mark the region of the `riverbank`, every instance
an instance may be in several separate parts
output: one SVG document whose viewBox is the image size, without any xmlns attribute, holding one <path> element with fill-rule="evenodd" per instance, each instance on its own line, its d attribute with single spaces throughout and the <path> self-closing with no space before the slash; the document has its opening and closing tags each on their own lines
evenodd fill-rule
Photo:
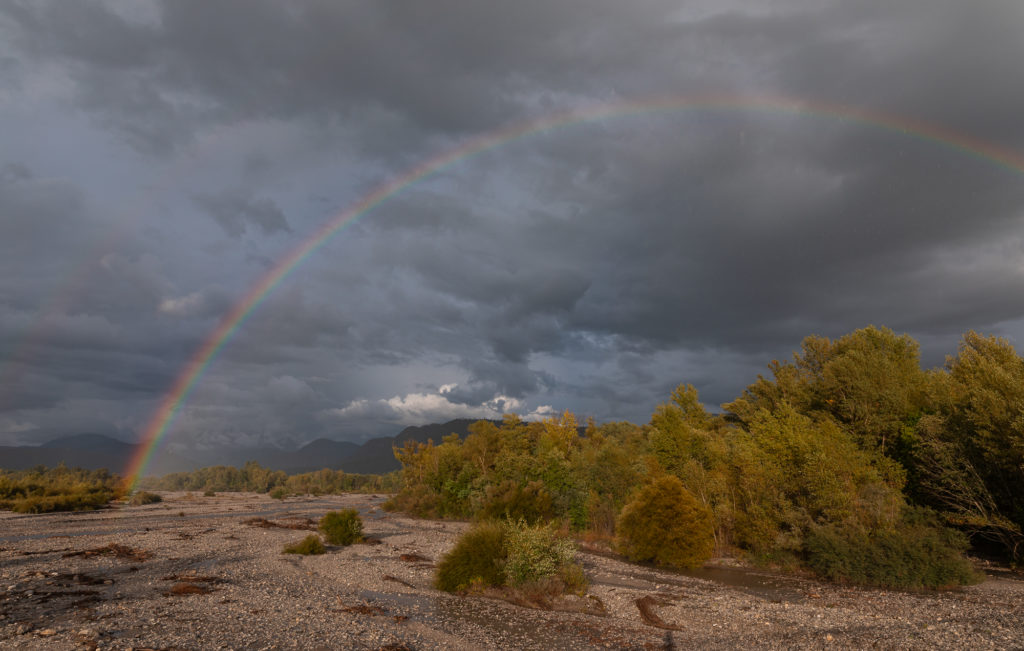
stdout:
<svg viewBox="0 0 1024 651">
<path fill-rule="evenodd" d="M 1021 648 L 1024 642 L 1024 582 L 1011 575 L 990 576 L 983 584 L 949 592 L 909 593 L 851 588 L 737 568 L 710 568 L 689 575 L 636 566 L 603 555 L 581 552 L 593 602 L 603 606 L 604 615 L 534 610 L 491 599 L 444 594 L 432 588 L 433 565 L 454 543 L 467 524 L 414 519 L 381 511 L 382 496 L 348 495 L 275 500 L 257 494 L 223 494 L 212 497 L 165 492 L 163 503 L 76 514 L 21 515 L 0 512 L 0 647 L 27 649 L 163 649 L 260 648 L 302 649 L 687 648 L 801 648 L 986 649 Z M 327 510 L 358 508 L 364 515 L 364 533 L 379 543 L 330 548 L 324 556 L 281 555 L 283 545 L 302 539 Z"/>
</svg>

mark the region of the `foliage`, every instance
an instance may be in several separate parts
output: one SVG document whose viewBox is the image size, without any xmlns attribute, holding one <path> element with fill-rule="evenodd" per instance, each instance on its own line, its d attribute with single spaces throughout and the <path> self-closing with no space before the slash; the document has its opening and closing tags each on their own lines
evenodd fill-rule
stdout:
<svg viewBox="0 0 1024 651">
<path fill-rule="evenodd" d="M 134 506 L 146 505 L 156 503 L 162 502 L 162 497 L 158 494 L 146 491 L 140 491 L 131 496 L 129 501 L 129 505 Z"/>
<path fill-rule="evenodd" d="M 455 547 L 444 556 L 438 566 L 436 584 L 438 588 L 449 592 L 477 588 L 504 586 L 554 596 L 568 590 L 582 594 L 588 584 L 581 566 L 574 562 L 576 547 L 570 540 L 557 532 L 553 525 L 530 525 L 523 519 L 506 521 L 495 520 L 479 523 L 460 538 Z"/>
<path fill-rule="evenodd" d="M 105 470 L 69 469 L 61 465 L 51 469 L 40 466 L 24 471 L 0 471 L 0 508 L 22 513 L 43 513 L 59 511 L 81 511 L 102 508 L 122 494 L 121 479 Z"/>
<path fill-rule="evenodd" d="M 510 519 L 506 522 L 506 547 L 508 552 L 505 567 L 506 583 L 512 587 L 539 581 L 546 578 L 569 574 L 565 569 L 574 565 L 575 545 L 565 537 L 559 536 L 552 525 L 528 525 L 525 520 L 514 521 Z"/>
<path fill-rule="evenodd" d="M 339 494 L 349 492 L 375 493 L 380 492 L 391 492 L 397 489 L 398 473 L 383 475 L 369 475 L 350 473 L 339 470 L 324 469 L 313 472 L 289 475 L 282 471 L 265 468 L 250 460 L 241 468 L 226 466 L 216 466 L 204 468 L 191 472 L 174 473 L 159 477 L 147 477 L 139 481 L 140 487 L 151 490 L 181 491 L 248 492 L 267 493 L 280 486 L 289 494 Z"/>
<path fill-rule="evenodd" d="M 666 475 L 656 479 L 639 491 L 633 500 L 626 504 L 617 523 L 618 549 L 633 561 L 649 561 L 680 568 L 691 568 L 700 566 L 710 558 L 714 549 L 714 536 L 711 510 L 698 502 L 677 477 Z"/>
<path fill-rule="evenodd" d="M 289 494 L 286 488 L 282 486 L 278 486 L 269 492 L 269 496 L 274 499 L 283 500 Z"/>
<path fill-rule="evenodd" d="M 326 550 L 319 536 L 315 534 L 310 534 L 301 541 L 285 546 L 282 553 L 288 554 L 315 555 L 324 554 Z"/>
<path fill-rule="evenodd" d="M 319 525 L 319 529 L 324 535 L 329 544 L 347 546 L 362 540 L 363 523 L 356 509 L 346 509 L 341 511 L 330 511 L 321 518 Z"/>
<path fill-rule="evenodd" d="M 1017 563 L 1024 563 L 1024 411 L 1024 361 L 1006 340 L 970 332 L 963 337 L 957 357 L 947 359 L 948 374 L 937 378 L 935 392 L 936 413 L 921 420 L 914 450 L 917 486 L 922 497 L 935 507 L 945 512 L 948 520 L 976 537 L 995 542 Z"/>
<path fill-rule="evenodd" d="M 834 523 L 813 527 L 807 536 L 806 549 L 808 567 L 828 580 L 892 588 L 942 588 L 979 582 L 982 578 L 962 555 L 967 546 L 966 538 L 961 534 L 940 526 L 933 515 L 924 510 L 911 510 L 905 519 L 893 527 L 872 531 L 853 522 Z"/>
<path fill-rule="evenodd" d="M 504 564 L 508 553 L 506 545 L 506 527 L 498 522 L 492 521 L 478 524 L 461 536 L 454 548 L 447 553 L 438 564 L 435 584 L 438 589 L 449 592 L 464 590 L 474 586 L 499 586 L 505 583 Z"/>
<path fill-rule="evenodd" d="M 541 480 L 534 480 L 523 485 L 513 480 L 506 480 L 499 484 L 485 486 L 485 496 L 477 516 L 486 519 L 493 519 L 503 517 L 522 519 L 532 523 L 548 520 L 553 516 L 552 499 Z"/>
<path fill-rule="evenodd" d="M 1005 340 L 968 333 L 944 369 L 922 370 L 917 341 L 884 328 L 870 326 L 834 339 L 810 335 L 789 361 L 776 362 L 719 415 L 706 412 L 693 386 L 681 385 L 656 409 L 647 425 L 588 422 L 584 433 L 571 413 L 538 422 L 525 422 L 509 414 L 501 423 L 477 422 L 463 441 L 451 435 L 438 444 L 409 443 L 394 452 L 402 465 L 399 491 L 387 506 L 425 517 L 510 518 L 533 524 L 555 521 L 593 541 L 619 540 L 623 550 L 647 540 L 663 540 L 666 534 L 654 525 L 672 522 L 639 499 L 656 484 L 674 477 L 688 497 L 671 508 L 686 508 L 697 521 L 709 516 L 714 554 L 739 554 L 764 561 L 794 563 L 824 558 L 822 550 L 811 555 L 808 545 L 842 538 L 837 532 L 861 532 L 882 554 L 893 531 L 903 531 L 918 505 L 935 509 L 940 520 L 915 523 L 920 540 L 946 539 L 945 524 L 967 534 L 975 550 L 992 551 L 995 544 L 1007 560 L 1024 563 L 1024 361 Z M 683 542 L 656 549 L 639 546 L 630 554 L 666 562 Z M 962 553 L 952 544 L 949 559 Z M 700 545 L 699 559 L 710 552 Z"/>
</svg>

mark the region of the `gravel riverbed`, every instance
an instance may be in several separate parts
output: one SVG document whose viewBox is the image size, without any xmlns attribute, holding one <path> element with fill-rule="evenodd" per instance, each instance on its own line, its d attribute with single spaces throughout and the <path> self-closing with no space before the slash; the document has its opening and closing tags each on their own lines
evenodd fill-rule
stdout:
<svg viewBox="0 0 1024 651">
<path fill-rule="evenodd" d="M 380 510 L 383 496 L 347 495 L 273 500 L 265 495 L 224 493 L 213 497 L 163 492 L 163 503 L 77 514 L 22 515 L 0 512 L 0 647 L 15 649 L 648 649 L 676 648 L 727 649 L 745 648 L 1024 649 L 1024 579 L 994 571 L 983 584 L 953 591 L 914 593 L 850 588 L 741 568 L 716 567 L 685 574 L 632 565 L 605 554 L 579 553 L 590 582 L 588 604 L 603 606 L 604 614 L 533 610 L 490 598 L 444 594 L 431 587 L 435 562 L 451 547 L 468 524 L 414 519 Z M 284 545 L 301 540 L 325 512 L 356 507 L 364 515 L 364 534 L 380 542 L 331 548 L 322 556 L 282 555 Z"/>
</svg>

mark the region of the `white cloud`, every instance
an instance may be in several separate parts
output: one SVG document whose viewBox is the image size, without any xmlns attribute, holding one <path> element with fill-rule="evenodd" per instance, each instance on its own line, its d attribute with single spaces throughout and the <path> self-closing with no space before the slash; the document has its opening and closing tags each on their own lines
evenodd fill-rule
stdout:
<svg viewBox="0 0 1024 651">
<path fill-rule="evenodd" d="M 453 383 L 440 386 L 437 393 L 416 392 L 384 399 L 372 400 L 362 399 L 354 400 L 344 407 L 326 410 L 323 415 L 332 419 L 346 421 L 371 420 L 384 420 L 405 425 L 419 425 L 442 422 L 459 418 L 499 419 L 506 413 L 516 413 L 527 420 L 536 420 L 552 416 L 556 413 L 550 405 L 543 405 L 529 411 L 521 400 L 503 395 L 496 396 L 480 404 L 472 405 L 450 401 L 447 396 L 458 386 Z"/>
<path fill-rule="evenodd" d="M 174 298 L 166 298 L 162 300 L 158 308 L 161 313 L 182 317 L 191 315 L 201 306 L 203 298 L 200 292 L 194 292 L 185 296 Z"/>
</svg>

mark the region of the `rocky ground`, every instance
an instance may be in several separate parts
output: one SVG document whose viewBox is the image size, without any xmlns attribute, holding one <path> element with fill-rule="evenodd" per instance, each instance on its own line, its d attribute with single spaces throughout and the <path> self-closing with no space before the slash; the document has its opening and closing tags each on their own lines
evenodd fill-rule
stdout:
<svg viewBox="0 0 1024 651">
<path fill-rule="evenodd" d="M 993 574 L 983 584 L 951 592 L 908 593 L 848 588 L 739 568 L 713 567 L 688 575 L 631 565 L 601 554 L 580 553 L 591 584 L 587 606 L 604 614 L 534 610 L 491 599 L 444 594 L 431 587 L 435 563 L 454 543 L 466 524 L 417 520 L 380 511 L 381 496 L 350 495 L 273 500 L 262 494 L 224 494 L 212 497 L 165 493 L 163 503 L 78 514 L 24 515 L 0 512 L 0 647 L 19 649 L 218 649 L 356 649 L 793 648 L 990 649 L 1024 648 L 1024 581 L 1016 576 Z M 283 545 L 300 540 L 325 511 L 353 507 L 364 513 L 365 533 L 380 542 L 328 549 L 324 556 L 282 555 Z"/>
</svg>

